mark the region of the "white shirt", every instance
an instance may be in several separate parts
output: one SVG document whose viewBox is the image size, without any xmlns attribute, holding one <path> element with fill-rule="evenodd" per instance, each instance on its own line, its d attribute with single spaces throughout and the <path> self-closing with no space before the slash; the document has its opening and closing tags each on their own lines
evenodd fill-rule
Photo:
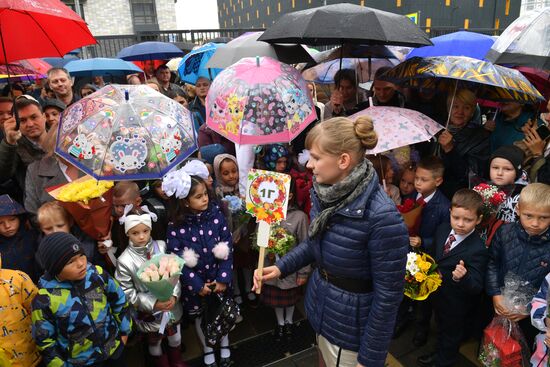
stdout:
<svg viewBox="0 0 550 367">
<path fill-rule="evenodd" d="M 427 203 L 433 198 L 437 190 L 435 191 L 431 194 L 428 196 L 423 198 L 424 202 Z M 417 201 L 421 196 L 422 198 L 422 194 L 418 193 L 416 199 Z"/>
<path fill-rule="evenodd" d="M 451 231 L 448 237 L 446 242 L 447 242 L 451 234 L 455 236 L 455 241 L 452 243 L 449 251 L 456 247 L 457 245 L 463 241 L 475 231 L 475 227 L 472 231 L 465 235 L 460 235 L 456 234 L 454 230 Z"/>
</svg>

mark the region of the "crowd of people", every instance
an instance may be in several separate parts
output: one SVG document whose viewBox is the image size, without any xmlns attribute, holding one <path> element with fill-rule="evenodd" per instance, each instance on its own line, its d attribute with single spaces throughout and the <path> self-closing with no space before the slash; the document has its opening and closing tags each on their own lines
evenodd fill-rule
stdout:
<svg viewBox="0 0 550 367">
<path fill-rule="evenodd" d="M 193 327 L 201 343 L 205 367 L 232 365 L 229 334 L 223 335 L 216 346 L 207 341 L 203 325 L 205 299 L 214 294 L 227 295 L 236 303 L 263 304 L 275 310 L 274 340 L 292 340 L 295 308 L 306 284 L 305 309 L 326 366 L 383 366 L 391 341 L 414 323 L 414 346 L 421 347 L 427 342 L 433 313 L 437 330 L 436 350 L 418 359 L 419 366 L 454 366 L 463 340 L 480 336 L 495 314 L 518 323 L 534 355 L 534 366 L 546 355 L 545 343 L 550 341 L 545 319 L 550 257 L 550 146 L 541 129 L 550 123 L 549 113 L 538 113 L 539 107 L 504 102 L 497 113 L 479 104 L 473 91 L 459 88 L 453 96 L 431 90 L 405 90 L 383 79 L 386 68 L 377 69 L 371 91 L 360 90 L 354 70 L 339 70 L 329 101 L 317 100 L 317 84 L 308 83 L 318 118 L 291 143 L 256 146 L 246 151 L 207 127 L 205 101 L 211 80 L 200 77 L 194 87 L 177 85 L 168 67 L 160 65 L 153 79 L 143 80 L 137 75 L 128 76 L 127 84 L 145 84 L 190 110 L 200 150 L 181 167 L 161 180 L 146 182 L 119 181 L 113 187 L 112 226 L 108 236 L 97 241 L 88 236 L 47 189 L 74 181 L 84 174 L 68 161 L 54 154 L 58 124 L 66 107 L 105 86 L 101 76 L 74 88 L 74 80 L 64 68 L 51 68 L 45 81 L 26 86 L 15 84 L 0 97 L 0 255 L 0 324 L 5 332 L 0 337 L 0 353 L 15 366 L 125 366 L 125 346 L 129 340 L 145 344 L 150 364 L 161 367 L 185 367 L 181 327 Z M 263 273 L 253 275 L 258 259 L 254 246 L 255 220 L 236 215 L 227 207 L 231 197 L 244 197 L 244 173 L 252 167 L 290 174 L 292 178 L 287 218 L 280 226 L 296 243 L 284 256 L 268 255 Z M 364 153 L 378 142 L 370 117 L 347 118 L 370 105 L 410 108 L 421 112 L 447 127 L 433 140 L 371 156 Z M 443 280 L 441 288 L 423 302 L 402 299 L 407 252 L 422 251 L 434 256 Z M 168 302 L 156 300 L 137 275 L 137 269 L 156 254 L 173 253 L 186 260 L 179 282 Z M 509 310 L 501 295 L 505 277 L 512 272 L 538 290 L 530 315 Z M 483 218 L 483 198 L 471 188 L 485 181 L 506 195 L 492 218 Z M 404 223 L 398 207 L 410 199 L 423 209 L 418 230 L 413 233 Z M 108 239 L 114 243 L 116 263 L 108 255 L 111 250 Z M 167 323 L 161 322 L 165 310 L 172 313 Z M 259 298 L 253 291 L 264 281 Z"/>
</svg>

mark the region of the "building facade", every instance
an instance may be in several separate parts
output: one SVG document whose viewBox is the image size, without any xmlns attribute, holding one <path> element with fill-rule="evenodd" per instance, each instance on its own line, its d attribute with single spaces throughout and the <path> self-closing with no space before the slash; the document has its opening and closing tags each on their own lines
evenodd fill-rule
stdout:
<svg viewBox="0 0 550 367">
<path fill-rule="evenodd" d="M 282 15 L 286 13 L 324 5 L 346 2 L 401 14 L 406 15 L 416 16 L 418 25 L 427 29 L 440 27 L 472 29 L 503 29 L 519 16 L 521 0 L 351 0 L 345 1 L 323 0 L 218 0 L 218 15 L 221 28 L 267 28 Z"/>
<path fill-rule="evenodd" d="M 142 31 L 172 30 L 177 28 L 175 2 L 174 0 L 77 0 L 80 4 L 80 13 L 87 23 L 91 31 L 94 36 L 132 35 Z M 75 0 L 61 0 L 75 11 Z"/>
<path fill-rule="evenodd" d="M 550 0 L 522 0 L 521 7 L 521 12 L 522 14 L 527 11 L 535 10 L 544 8 L 545 7 L 550 7 Z"/>
</svg>

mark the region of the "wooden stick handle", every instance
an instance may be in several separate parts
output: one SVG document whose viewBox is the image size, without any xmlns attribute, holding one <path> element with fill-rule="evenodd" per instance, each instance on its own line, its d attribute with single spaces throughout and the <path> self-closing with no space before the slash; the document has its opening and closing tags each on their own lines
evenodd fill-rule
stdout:
<svg viewBox="0 0 550 367">
<path fill-rule="evenodd" d="M 266 248 L 264 247 L 260 247 L 259 250 L 258 269 L 257 267 L 258 273 L 258 274 L 262 275 L 263 271 L 265 255 L 265 252 Z M 260 278 L 260 280 L 257 289 L 255 290 L 256 294 L 260 294 L 261 292 L 262 282 Z"/>
</svg>

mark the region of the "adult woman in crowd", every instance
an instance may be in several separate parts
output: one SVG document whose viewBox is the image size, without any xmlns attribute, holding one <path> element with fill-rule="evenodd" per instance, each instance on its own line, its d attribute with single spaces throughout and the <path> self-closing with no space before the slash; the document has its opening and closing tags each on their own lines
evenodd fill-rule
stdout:
<svg viewBox="0 0 550 367">
<path fill-rule="evenodd" d="M 306 146 L 310 151 L 311 157 L 307 165 L 315 175 L 311 214 L 312 220 L 307 239 L 272 266 L 263 269 L 263 276 L 255 273 L 255 287 L 259 287 L 259 281 L 284 277 L 313 262 L 318 265 L 308 285 L 305 304 L 308 319 L 317 334 L 320 351 L 327 366 L 354 367 L 358 366 L 383 367 L 391 338 L 397 310 L 403 295 L 403 280 L 408 243 L 408 232 L 394 204 L 379 185 L 377 176 L 372 165 L 365 157 L 365 150 L 376 147 L 377 139 L 371 119 L 365 116 L 354 121 L 343 117 L 329 119 L 315 126 L 307 136 Z"/>
<path fill-rule="evenodd" d="M 454 97 L 450 95 L 447 99 L 447 108 L 450 115 L 448 127 L 437 138 L 445 168 L 444 182 L 442 188 L 447 197 L 451 197 L 459 188 L 469 188 L 470 173 L 482 177 L 487 177 L 487 170 L 490 153 L 490 133 L 481 126 L 473 121 L 476 110 L 476 95 L 468 89 L 458 89 Z"/>
</svg>

